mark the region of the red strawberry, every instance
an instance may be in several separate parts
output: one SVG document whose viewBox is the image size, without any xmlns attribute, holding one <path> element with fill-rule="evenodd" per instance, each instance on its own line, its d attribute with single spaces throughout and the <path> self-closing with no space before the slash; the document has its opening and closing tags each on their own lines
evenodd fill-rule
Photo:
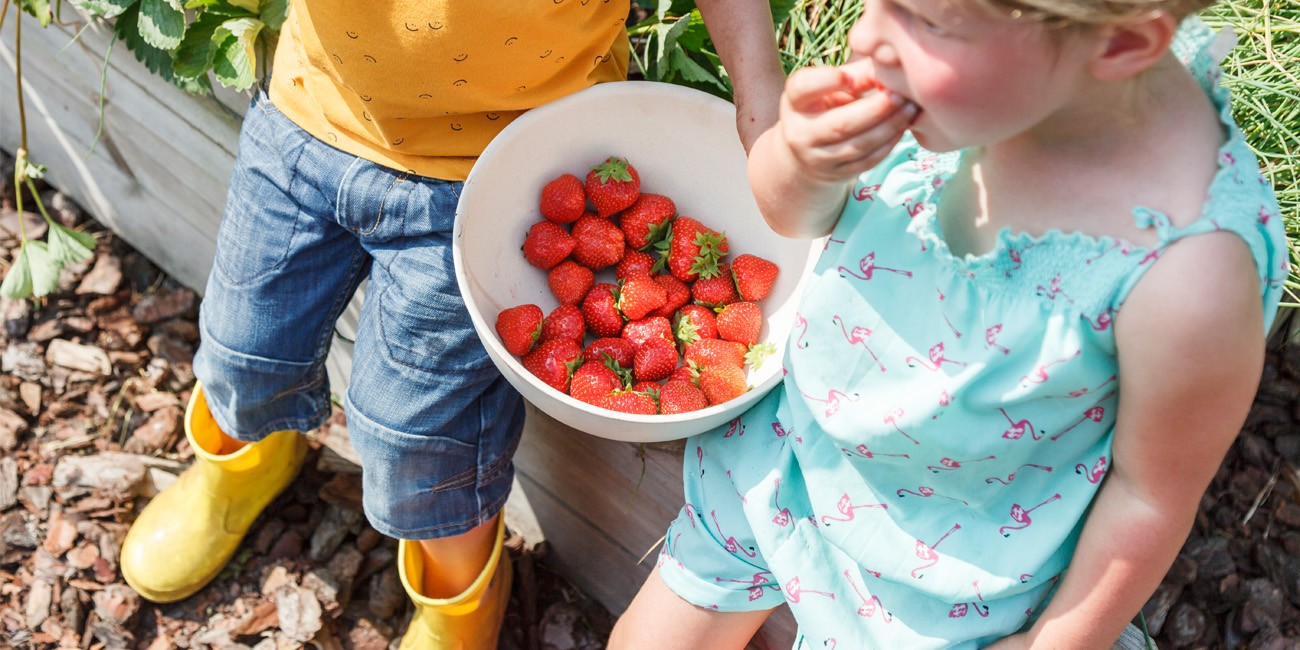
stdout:
<svg viewBox="0 0 1300 650">
<path fill-rule="evenodd" d="M 536 343 L 541 332 L 542 318 L 542 309 L 535 304 L 525 304 L 506 309 L 499 313 L 495 325 L 496 330 L 508 352 L 516 356 L 522 356 L 528 353 Z"/>
<path fill-rule="evenodd" d="M 599 399 L 611 393 L 624 387 L 623 382 L 615 371 L 599 361 L 588 359 L 574 372 L 570 381 L 569 394 L 576 399 L 591 404 L 596 404 Z"/>
<path fill-rule="evenodd" d="M 561 304 L 579 304 L 593 286 L 594 280 L 594 275 L 593 271 L 570 260 L 566 260 L 550 270 L 548 276 L 548 285 L 553 294 Z"/>
<path fill-rule="evenodd" d="M 631 388 L 631 390 L 649 395 L 653 398 L 657 398 L 661 385 L 654 381 L 641 381 L 634 384 Z"/>
<path fill-rule="evenodd" d="M 540 337 L 541 342 L 559 339 L 569 339 L 574 341 L 581 347 L 585 333 L 585 325 L 581 310 L 577 306 L 570 304 L 562 304 L 552 311 L 543 321 Z"/>
<path fill-rule="evenodd" d="M 719 339 L 703 339 L 685 347 L 685 359 L 701 370 L 714 367 L 728 366 L 742 369 L 745 362 L 746 348 L 743 344 Z"/>
<path fill-rule="evenodd" d="M 738 301 L 740 299 L 730 274 L 729 264 L 722 263 L 717 266 L 721 274 L 711 278 L 702 277 L 692 285 L 692 293 L 695 303 L 710 307 L 718 307 Z"/>
<path fill-rule="evenodd" d="M 629 369 L 633 367 L 636 347 L 632 341 L 619 337 L 606 337 L 595 339 L 584 351 L 584 358 L 591 360 L 604 360 L 604 355 L 608 355 L 610 359 L 620 367 Z"/>
<path fill-rule="evenodd" d="M 610 410 L 623 413 L 651 415 L 657 414 L 657 405 L 652 397 L 646 394 L 628 390 L 630 391 L 618 391 L 599 400 L 597 406 Z"/>
<path fill-rule="evenodd" d="M 690 287 L 670 274 L 661 274 L 653 276 L 654 280 L 666 290 L 666 301 L 664 305 L 652 311 L 649 315 L 669 318 L 673 316 L 677 310 L 690 301 L 691 296 Z"/>
<path fill-rule="evenodd" d="M 639 320 L 644 317 L 650 312 L 664 305 L 667 298 L 665 289 L 646 274 L 632 275 L 625 280 L 621 288 L 618 304 L 620 310 L 628 320 Z"/>
<path fill-rule="evenodd" d="M 587 326 L 592 333 L 599 337 L 616 337 L 621 335 L 624 325 L 623 318 L 617 307 L 617 286 L 609 283 L 601 283 L 593 286 L 582 302 L 581 310 Z"/>
<path fill-rule="evenodd" d="M 756 302 L 768 295 L 775 280 L 779 270 L 776 264 L 765 259 L 749 254 L 743 254 L 736 257 L 731 264 L 732 273 L 740 298 L 745 301 Z"/>
<path fill-rule="evenodd" d="M 727 305 L 718 313 L 716 320 L 719 337 L 726 340 L 738 342 L 750 346 L 758 342 L 763 322 L 763 315 L 760 309 L 754 302 L 736 302 Z"/>
<path fill-rule="evenodd" d="M 660 413 L 665 414 L 683 413 L 702 409 L 708 406 L 706 397 L 702 390 L 689 381 L 677 379 L 669 379 L 659 391 L 659 401 Z"/>
<path fill-rule="evenodd" d="M 563 227 L 548 221 L 542 221 L 536 223 L 530 228 L 522 248 L 525 257 L 529 263 L 536 267 L 546 270 L 554 267 L 570 255 L 575 249 L 576 241 Z"/>
<path fill-rule="evenodd" d="M 541 343 L 521 360 L 524 367 L 548 385 L 562 393 L 566 393 L 570 376 L 581 360 L 581 348 L 571 339 L 564 338 Z"/>
<path fill-rule="evenodd" d="M 699 278 L 708 278 L 717 277 L 720 273 L 718 262 L 728 253 L 728 246 L 725 235 L 711 230 L 691 217 L 679 216 L 671 223 L 671 234 L 667 240 L 659 243 L 655 248 L 666 253 L 668 269 L 673 275 L 684 282 L 692 282 Z"/>
<path fill-rule="evenodd" d="M 607 217 L 632 205 L 640 195 L 640 182 L 638 172 L 624 159 L 612 157 L 592 168 L 587 174 L 585 187 L 588 195 L 601 217 Z"/>
<path fill-rule="evenodd" d="M 648 317 L 640 320 L 628 322 L 623 328 L 622 337 L 630 340 L 639 348 L 645 341 L 651 338 L 661 338 L 670 342 L 673 341 L 671 326 L 667 319 L 662 317 Z"/>
<path fill-rule="evenodd" d="M 669 377 L 669 381 L 685 381 L 698 386 L 698 370 L 688 364 L 679 366 Z"/>
<path fill-rule="evenodd" d="M 620 215 L 620 226 L 624 233 L 628 247 L 635 249 L 642 249 L 662 239 L 666 232 L 666 225 L 676 213 L 675 205 L 672 200 L 664 196 L 644 193 Z"/>
<path fill-rule="evenodd" d="M 640 274 L 651 275 L 655 261 L 653 257 L 647 253 L 634 250 L 627 250 L 622 259 L 617 265 L 615 269 L 615 278 L 621 281 L 634 274 Z"/>
<path fill-rule="evenodd" d="M 559 224 L 568 224 L 577 220 L 584 212 L 586 208 L 586 199 L 582 180 L 572 174 L 564 174 L 545 185 L 541 192 L 540 209 L 543 217 L 549 221 Z"/>
<path fill-rule="evenodd" d="M 609 219 L 586 213 L 574 224 L 572 237 L 576 241 L 572 253 L 575 261 L 593 270 L 598 270 L 617 264 L 624 255 L 625 245 L 621 230 Z"/>
<path fill-rule="evenodd" d="M 748 389 L 744 372 L 741 368 L 723 365 L 705 368 L 701 371 L 699 379 L 700 387 L 710 405 L 714 405 L 722 403 L 744 394 Z"/>
<path fill-rule="evenodd" d="M 637 380 L 644 381 L 656 381 L 667 378 L 675 369 L 678 365 L 679 359 L 675 345 L 671 342 L 657 337 L 652 337 L 645 341 L 636 349 L 633 372 Z"/>
<path fill-rule="evenodd" d="M 701 339 L 718 339 L 718 334 L 714 312 L 706 307 L 698 305 L 685 305 L 678 310 L 676 318 L 674 331 L 677 340 L 684 348 Z"/>
</svg>

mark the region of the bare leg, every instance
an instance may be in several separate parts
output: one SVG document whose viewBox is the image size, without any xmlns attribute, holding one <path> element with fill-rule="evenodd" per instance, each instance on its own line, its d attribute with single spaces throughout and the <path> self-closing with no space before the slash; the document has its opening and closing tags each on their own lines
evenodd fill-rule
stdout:
<svg viewBox="0 0 1300 650">
<path fill-rule="evenodd" d="M 424 556 L 424 565 L 422 590 L 424 596 L 437 599 L 451 598 L 465 591 L 482 572 L 492 551 L 495 539 L 498 513 L 496 517 L 459 536 L 430 540 L 420 540 L 419 544 Z"/>
<path fill-rule="evenodd" d="M 690 650 L 705 648 L 720 650 L 743 650 L 773 610 L 726 613 L 703 609 L 685 601 L 669 589 L 656 570 L 651 574 L 626 611 L 615 625 L 608 646 L 610 650 L 654 648 L 658 650 Z"/>
</svg>

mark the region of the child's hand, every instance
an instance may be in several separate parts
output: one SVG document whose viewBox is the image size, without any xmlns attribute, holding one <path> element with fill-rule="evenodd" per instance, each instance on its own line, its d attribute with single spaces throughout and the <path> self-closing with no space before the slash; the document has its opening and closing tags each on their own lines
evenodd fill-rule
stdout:
<svg viewBox="0 0 1300 650">
<path fill-rule="evenodd" d="M 851 179 L 879 163 L 899 140 L 917 113 L 916 107 L 890 91 L 884 90 L 874 81 L 873 68 L 869 58 L 839 66 L 798 69 L 789 79 L 781 99 L 780 120 L 776 128 L 776 135 L 801 171 L 815 181 L 835 183 Z"/>
<path fill-rule="evenodd" d="M 1005 637 L 986 647 L 986 650 L 1019 650 L 1029 648 L 1031 644 L 1026 633 L 1020 633 Z"/>
</svg>

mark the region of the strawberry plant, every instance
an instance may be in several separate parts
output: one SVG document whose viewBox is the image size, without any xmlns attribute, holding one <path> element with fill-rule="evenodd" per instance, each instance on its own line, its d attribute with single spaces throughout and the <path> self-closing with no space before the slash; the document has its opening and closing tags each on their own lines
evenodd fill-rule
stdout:
<svg viewBox="0 0 1300 650">
<path fill-rule="evenodd" d="M 119 40 L 152 72 L 192 94 L 211 94 L 211 77 L 224 86 L 245 91 L 258 80 L 258 49 L 264 54 L 286 17 L 289 0 L 143 0 L 68 0 L 81 15 L 92 20 L 111 21 L 115 44 Z M 32 181 L 42 177 L 46 168 L 31 161 L 27 145 L 26 117 L 23 94 L 21 31 L 25 14 L 35 19 L 40 26 L 73 24 L 64 17 L 63 0 L 18 0 L 14 22 L 16 91 L 21 136 L 15 168 L 16 209 L 22 215 L 24 189 L 50 227 L 45 241 L 31 240 L 20 226 L 20 246 L 0 285 L 0 294 L 9 299 L 40 298 L 57 289 L 60 271 L 66 264 L 90 259 L 96 242 L 91 235 L 64 227 L 49 217 Z M 0 29 L 5 25 L 10 1 L 0 4 Z"/>
</svg>

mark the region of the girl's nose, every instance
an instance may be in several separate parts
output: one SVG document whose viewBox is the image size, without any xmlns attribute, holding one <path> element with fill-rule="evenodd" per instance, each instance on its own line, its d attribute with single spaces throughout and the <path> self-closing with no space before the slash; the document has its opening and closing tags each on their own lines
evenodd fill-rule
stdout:
<svg viewBox="0 0 1300 650">
<path fill-rule="evenodd" d="M 866 0 L 861 18 L 854 24 L 849 33 L 848 44 L 855 57 L 871 58 L 878 67 L 898 66 L 899 57 L 889 38 L 889 19 L 881 2 L 877 0 Z"/>
</svg>

